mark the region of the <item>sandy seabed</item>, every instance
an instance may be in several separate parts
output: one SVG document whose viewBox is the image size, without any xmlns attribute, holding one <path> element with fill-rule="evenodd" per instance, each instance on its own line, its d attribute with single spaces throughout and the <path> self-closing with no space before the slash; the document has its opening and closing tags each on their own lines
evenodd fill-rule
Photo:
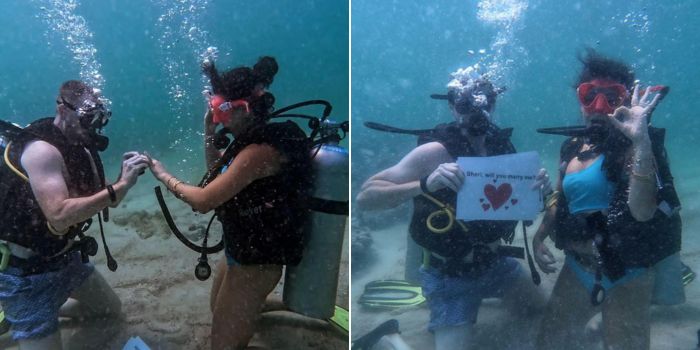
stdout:
<svg viewBox="0 0 700 350">
<path fill-rule="evenodd" d="M 408 224 L 401 224 L 373 232 L 373 245 L 377 251 L 376 262 L 364 272 L 353 276 L 352 287 L 352 338 L 357 339 L 388 319 L 397 319 L 400 324 L 401 336 L 413 349 L 434 350 L 433 336 L 427 329 L 429 311 L 426 305 L 389 310 L 368 309 L 357 303 L 365 285 L 372 280 L 385 279 L 404 279 L 404 273 Z M 499 299 L 485 299 L 480 309 L 477 322 L 474 328 L 473 349 L 516 350 L 534 349 L 534 341 L 541 318 L 541 312 L 525 319 L 513 317 L 503 306 Z M 651 349 L 676 350 L 696 349 L 698 343 L 697 332 L 700 327 L 700 278 L 686 287 L 686 303 L 675 306 L 652 306 Z M 683 238 L 682 261 L 700 274 L 700 182 L 700 178 L 685 178 L 676 182 L 683 206 L 681 213 L 684 227 Z M 572 342 L 579 342 L 587 349 L 595 350 L 603 348 L 599 335 L 583 339 L 572 339 Z M 542 282 L 539 289 L 548 297 L 553 287 L 557 274 L 541 274 Z M 552 241 L 548 241 L 550 248 L 557 258 L 559 270 L 563 261 L 563 253 L 553 247 Z M 523 239 L 519 227 L 513 245 L 523 247 Z M 531 240 L 538 222 L 528 230 L 528 239 Z M 385 343 L 380 343 L 374 349 L 393 349 Z M 530 271 L 525 260 L 521 260 L 521 265 L 529 276 Z"/>
<path fill-rule="evenodd" d="M 151 349 L 210 349 L 211 312 L 209 306 L 212 278 L 201 282 L 194 277 L 194 269 L 200 254 L 190 250 L 171 234 L 163 218 L 152 190 L 156 183 L 149 173 L 130 192 L 119 207 L 110 210 L 111 219 L 104 229 L 110 251 L 120 265 L 115 272 L 108 270 L 97 223 L 91 227 L 89 234 L 100 242 L 100 249 L 92 261 L 121 299 L 124 318 L 122 324 L 93 325 L 77 323 L 67 319 L 61 321 L 61 331 L 65 349 L 122 349 L 131 336 L 140 336 Z M 347 337 L 325 321 L 312 319 L 286 311 L 271 311 L 263 314 L 259 331 L 254 338 L 257 344 L 264 344 L 270 349 L 348 349 Z M 177 223 L 183 233 L 194 236 L 201 235 L 211 215 L 198 215 L 167 193 L 166 200 Z M 348 309 L 348 259 L 346 230 L 336 304 Z M 0 348 L 17 349 L 6 333 L 0 339 Z M 281 300 L 284 276 L 269 299 Z M 223 253 L 210 255 L 209 263 L 213 268 L 222 257 Z M 214 243 L 220 238 L 215 224 L 212 229 Z"/>
</svg>

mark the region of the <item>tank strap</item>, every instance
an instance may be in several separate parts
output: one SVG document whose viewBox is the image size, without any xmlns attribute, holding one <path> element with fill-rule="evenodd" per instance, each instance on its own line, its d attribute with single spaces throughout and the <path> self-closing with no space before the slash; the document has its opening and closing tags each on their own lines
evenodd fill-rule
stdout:
<svg viewBox="0 0 700 350">
<path fill-rule="evenodd" d="M 338 201 L 319 198 L 315 197 L 311 197 L 309 200 L 309 208 L 314 211 L 330 214 L 348 216 L 349 214 L 349 201 Z"/>
</svg>

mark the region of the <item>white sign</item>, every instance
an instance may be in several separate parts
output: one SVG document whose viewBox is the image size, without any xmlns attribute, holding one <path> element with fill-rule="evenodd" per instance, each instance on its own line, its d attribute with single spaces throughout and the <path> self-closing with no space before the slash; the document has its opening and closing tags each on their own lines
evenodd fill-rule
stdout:
<svg viewBox="0 0 700 350">
<path fill-rule="evenodd" d="M 539 188 L 533 190 L 532 186 L 535 182 L 535 178 L 540 168 L 540 159 L 536 151 L 489 157 L 461 157 L 456 161 L 465 175 L 465 181 L 458 194 L 456 213 L 458 219 L 467 221 L 474 220 L 534 220 L 543 206 Z"/>
</svg>

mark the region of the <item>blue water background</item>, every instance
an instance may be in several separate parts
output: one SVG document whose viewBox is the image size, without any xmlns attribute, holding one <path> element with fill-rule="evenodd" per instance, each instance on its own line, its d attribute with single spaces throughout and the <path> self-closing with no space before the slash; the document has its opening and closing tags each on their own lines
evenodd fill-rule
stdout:
<svg viewBox="0 0 700 350">
<path fill-rule="evenodd" d="M 112 141 L 103 157 L 108 175 L 116 176 L 120 154 L 128 150 L 146 150 L 155 155 L 171 159 L 166 165 L 192 180 L 201 175 L 205 169 L 202 154 L 202 119 L 205 109 L 199 59 L 193 50 L 214 46 L 219 48 L 218 68 L 223 71 L 241 65 L 252 66 L 260 56 L 269 55 L 276 57 L 280 68 L 269 90 L 275 95 L 277 108 L 308 99 L 326 99 L 334 105 L 333 119 L 348 120 L 348 5 L 342 2 L 309 0 L 295 1 L 171 1 L 113 0 L 109 1 L 62 1 L 76 3 L 75 14 L 83 17 L 92 35 L 91 42 L 97 50 L 95 57 L 105 81 L 102 94 L 113 102 L 113 117 L 105 131 Z M 51 7 L 51 1 L 5 1 L 0 12 L 0 21 L 5 29 L 0 32 L 0 116 L 23 125 L 37 118 L 54 115 L 56 94 L 61 83 L 66 80 L 79 78 L 80 68 L 59 34 L 49 32 L 41 7 Z M 181 3 L 205 4 L 202 13 L 171 16 L 173 24 L 190 19 L 188 25 L 207 32 L 206 42 L 190 43 L 186 37 L 170 36 L 170 42 L 159 42 L 164 30 L 157 22 L 168 8 L 176 7 Z M 166 67 L 167 59 L 175 60 L 183 73 L 187 73 L 191 79 L 173 80 L 182 85 L 185 96 L 176 102 L 168 92 L 172 80 Z M 306 112 L 320 114 L 319 108 L 309 108 Z"/>
<path fill-rule="evenodd" d="M 512 140 L 518 151 L 538 151 L 544 167 L 557 179 L 559 149 L 564 137 L 537 134 L 535 128 L 582 124 L 574 86 L 581 65 L 577 58 L 589 46 L 600 53 L 630 63 L 642 85 L 663 84 L 671 87 L 670 93 L 654 112 L 653 125 L 667 128 L 666 144 L 676 185 L 683 205 L 683 261 L 699 272 L 700 230 L 700 165 L 696 151 L 700 129 L 700 75 L 698 34 L 700 30 L 700 2 L 691 0 L 677 1 L 520 1 L 512 0 L 490 1 L 460 0 L 426 1 L 384 1 L 354 0 L 352 8 L 352 193 L 353 199 L 368 176 L 395 164 L 416 145 L 416 136 L 385 133 L 366 128 L 361 123 L 371 121 L 409 129 L 429 129 L 437 124 L 454 121 L 446 102 L 428 98 L 431 93 L 446 93 L 451 72 L 481 61 L 500 63 L 505 68 L 495 85 L 508 87 L 496 102 L 495 121 L 500 127 L 514 127 Z M 353 252 L 353 267 L 356 256 L 376 263 L 357 273 L 353 270 L 353 300 L 357 300 L 367 281 L 385 278 L 404 278 L 404 246 L 411 205 L 402 205 L 392 211 L 353 211 L 353 232 L 370 233 L 374 243 L 365 255 Z M 689 349 L 696 345 L 698 285 L 696 280 L 686 288 L 687 302 L 677 308 L 653 308 L 652 313 L 652 349 Z M 527 326 L 486 306 L 480 315 L 476 327 L 477 348 L 510 349 L 532 349 L 539 318 L 534 316 Z M 390 317 L 400 319 L 404 338 L 413 346 L 430 350 L 434 341 L 426 329 L 428 318 L 426 308 L 409 308 L 384 312 L 364 309 L 353 302 L 353 332 L 363 334 Z M 478 18 L 478 3 L 526 3 L 527 7 L 516 22 L 488 23 Z M 507 39 L 506 44 L 494 45 L 498 37 Z M 493 47 L 502 49 L 500 57 Z M 552 288 L 545 283 L 539 288 Z"/>
<path fill-rule="evenodd" d="M 563 137 L 537 134 L 535 128 L 580 124 L 580 118 L 574 85 L 580 66 L 576 56 L 588 47 L 631 64 L 642 84 L 663 84 L 671 86 L 671 92 L 655 112 L 653 121 L 655 126 L 668 128 L 666 142 L 678 186 L 686 190 L 680 197 L 687 197 L 687 191 L 698 191 L 697 187 L 684 187 L 700 170 L 694 150 L 700 128 L 698 113 L 700 106 L 700 66 L 696 63 L 700 49 L 696 38 L 700 28 L 696 15 L 700 9 L 700 2 L 687 0 L 669 2 L 647 1 L 522 1 L 528 5 L 512 32 L 512 42 L 504 46 L 511 51 L 502 58 L 513 61 L 506 77 L 499 82 L 508 89 L 498 100 L 494 117 L 498 126 L 515 128 L 512 141 L 520 151 L 537 150 L 550 172 L 555 172 L 559 146 Z M 373 121 L 408 128 L 430 128 L 438 123 L 453 121 L 445 102 L 428 98 L 431 93 L 445 93 L 450 73 L 477 62 L 480 58 L 493 53 L 489 48 L 502 26 L 485 23 L 477 18 L 478 1 L 450 0 L 435 2 L 354 0 L 352 8 L 352 56 L 353 192 L 370 175 L 398 161 L 416 142 L 416 137 L 383 133 L 363 127 L 362 122 Z M 694 203 L 686 203 L 686 208 L 698 206 Z M 478 53 L 478 49 L 486 49 L 484 56 Z"/>
</svg>

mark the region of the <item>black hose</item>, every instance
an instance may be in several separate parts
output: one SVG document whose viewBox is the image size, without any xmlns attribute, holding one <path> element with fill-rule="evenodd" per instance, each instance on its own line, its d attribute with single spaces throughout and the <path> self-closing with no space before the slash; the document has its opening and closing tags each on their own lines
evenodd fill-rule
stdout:
<svg viewBox="0 0 700 350">
<path fill-rule="evenodd" d="M 524 240 L 525 249 L 529 267 L 531 271 L 531 276 L 534 284 L 539 286 L 541 282 L 541 278 L 536 268 L 532 257 L 529 249 L 527 235 L 525 225 L 526 227 L 526 222 L 522 222 L 522 228 Z"/>
<path fill-rule="evenodd" d="M 391 334 L 396 334 L 400 333 L 399 328 L 399 322 L 395 319 L 391 319 L 381 324 L 371 331 L 363 336 L 353 341 L 351 349 L 354 350 L 371 350 L 374 346 L 383 336 Z"/>
<path fill-rule="evenodd" d="M 173 220 L 173 219 L 165 202 L 160 186 L 156 186 L 154 189 L 158 202 L 160 206 L 166 222 L 173 233 L 179 240 L 189 248 L 199 253 L 208 254 L 213 254 L 223 250 L 224 246 L 223 238 L 219 243 L 212 247 L 205 247 L 199 246 L 193 243 L 185 236 L 181 232 L 177 227 Z M 210 226 L 212 221 L 211 220 L 209 224 Z"/>
<path fill-rule="evenodd" d="M 116 271 L 118 267 L 118 264 L 111 254 L 107 245 L 103 230 L 102 217 L 100 213 L 98 213 L 98 221 L 100 229 L 101 236 L 107 260 L 107 265 L 110 271 Z"/>
</svg>

